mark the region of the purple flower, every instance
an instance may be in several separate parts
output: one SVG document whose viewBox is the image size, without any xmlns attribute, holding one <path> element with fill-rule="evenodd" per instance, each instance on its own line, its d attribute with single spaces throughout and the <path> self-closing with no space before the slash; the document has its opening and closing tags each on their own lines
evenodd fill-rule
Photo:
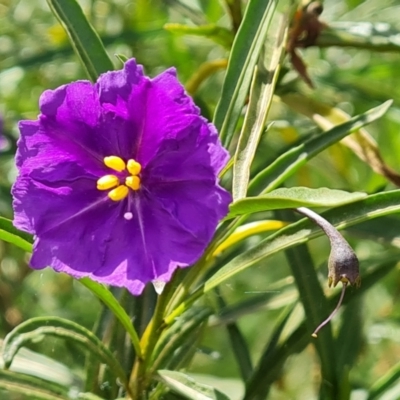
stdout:
<svg viewBox="0 0 400 400">
<path fill-rule="evenodd" d="M 143 68 L 130 59 L 121 71 L 108 72 L 100 76 L 96 84 L 85 81 L 77 81 L 43 93 L 40 99 L 40 114 L 38 120 L 19 122 L 21 137 L 18 143 L 17 164 L 19 175 L 13 188 L 15 218 L 14 226 L 35 235 L 31 267 L 38 269 L 48 266 L 78 278 L 86 276 L 105 284 L 125 287 L 134 294 L 140 294 L 148 281 L 167 282 L 176 268 L 189 266 L 198 259 L 213 236 L 218 221 L 226 215 L 231 197 L 218 183 L 218 173 L 227 161 L 228 155 L 220 143 L 215 128 L 199 115 L 199 111 L 176 78 L 175 69 L 170 69 L 153 79 L 143 76 Z"/>
</svg>

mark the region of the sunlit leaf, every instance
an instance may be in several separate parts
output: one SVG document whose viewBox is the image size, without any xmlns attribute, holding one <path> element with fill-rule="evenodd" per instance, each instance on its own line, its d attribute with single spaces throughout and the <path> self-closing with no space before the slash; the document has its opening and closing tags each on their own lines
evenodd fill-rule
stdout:
<svg viewBox="0 0 400 400">
<path fill-rule="evenodd" d="M 381 105 L 353 118 L 350 120 L 327 131 L 316 137 L 312 138 L 297 146 L 292 148 L 280 156 L 271 164 L 257 175 L 251 182 L 249 189 L 250 194 L 255 191 L 262 190 L 263 193 L 268 192 L 276 188 L 280 185 L 290 176 L 317 154 L 363 126 L 374 121 L 382 116 L 388 109 L 393 101 L 387 101 Z"/>
<path fill-rule="evenodd" d="M 53 382 L 61 386 L 70 387 L 74 384 L 80 384 L 79 376 L 74 373 L 65 365 L 55 360 L 41 354 L 32 351 L 26 348 L 21 348 L 18 353 L 14 358 L 9 370 L 13 372 L 32 376 L 47 381 Z M 0 370 L 4 368 L 4 364 L 2 359 L 0 359 Z"/>
<path fill-rule="evenodd" d="M 248 2 L 244 17 L 234 41 L 230 56 L 221 96 L 214 117 L 214 123 L 219 131 L 223 145 L 228 146 L 232 138 L 250 87 L 251 78 L 263 45 L 264 45 L 266 36 L 276 12 L 278 2 L 275 0 L 253 0 Z"/>
<path fill-rule="evenodd" d="M 307 241 L 322 234 L 321 230 L 312 224 L 308 220 L 303 219 L 282 229 L 265 239 L 256 246 L 244 252 L 226 264 L 212 277 L 206 282 L 203 291 L 207 292 L 242 271 L 269 256 L 285 249 Z M 396 190 L 370 195 L 365 199 L 352 204 L 339 207 L 323 214 L 324 217 L 339 229 L 354 225 L 368 220 L 400 211 L 400 190 Z"/>
<path fill-rule="evenodd" d="M 232 218 L 239 215 L 256 213 L 257 212 L 288 208 L 309 207 L 333 207 L 342 205 L 357 201 L 366 197 L 367 193 L 357 192 L 351 193 L 340 190 L 336 190 L 327 188 L 312 189 L 303 187 L 294 187 L 292 188 L 280 188 L 266 194 L 254 197 L 249 197 L 237 201 L 230 205 L 230 212 L 226 218 Z"/>
<path fill-rule="evenodd" d="M 5 370 L 0 370 L 0 389 L 7 390 L 8 393 L 17 393 L 22 395 L 26 398 L 32 400 L 70 400 L 69 392 L 70 388 L 62 388 L 55 384 L 27 375 Z"/>
<path fill-rule="evenodd" d="M 188 399 L 193 400 L 230 400 L 227 396 L 215 389 L 207 385 L 198 383 L 193 379 L 187 375 L 179 372 L 173 371 L 163 370 L 159 370 L 158 373 L 162 380 L 169 388 Z"/>
<path fill-rule="evenodd" d="M 251 88 L 249 102 L 242 129 L 236 149 L 233 173 L 233 184 L 232 189 L 233 199 L 237 200 L 246 196 L 247 189 L 250 176 L 250 170 L 261 136 L 265 129 L 266 121 L 272 101 L 276 84 L 279 74 L 281 63 L 285 48 L 285 40 L 287 35 L 289 22 L 288 15 L 282 15 L 271 22 L 271 27 L 268 31 L 266 42 L 263 53 L 255 70 Z"/>
<path fill-rule="evenodd" d="M 400 174 L 395 171 L 386 164 L 375 140 L 368 132 L 365 128 L 360 128 L 352 133 L 352 135 L 343 138 L 340 143 L 346 146 L 353 151 L 355 155 L 363 161 L 375 172 L 383 176 L 396 185 L 400 187 Z M 281 97 L 282 100 L 293 109 L 303 114 L 314 121 L 321 129 L 326 130 L 332 129 L 335 126 L 349 121 L 351 117 L 339 108 L 330 106 L 320 101 L 316 101 L 299 94 L 289 94 Z"/>
</svg>

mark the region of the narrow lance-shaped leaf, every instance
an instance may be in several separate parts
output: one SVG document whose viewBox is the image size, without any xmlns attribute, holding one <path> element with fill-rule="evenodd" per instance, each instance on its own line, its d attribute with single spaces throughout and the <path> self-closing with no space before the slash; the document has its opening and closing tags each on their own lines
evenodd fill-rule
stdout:
<svg viewBox="0 0 400 400">
<path fill-rule="evenodd" d="M 360 128 L 352 133 L 352 135 L 343 138 L 340 143 L 348 147 L 357 157 L 363 161 L 375 172 L 385 177 L 396 185 L 400 187 L 400 174 L 395 171 L 389 166 L 385 162 L 377 144 L 375 140 L 368 132 L 365 128 Z M 302 95 L 298 93 L 291 93 L 281 97 L 282 101 L 296 111 L 304 115 L 312 120 L 323 130 L 327 130 L 332 128 L 336 125 L 349 121 L 351 117 L 342 110 L 336 107 L 331 106 Z"/>
<path fill-rule="evenodd" d="M 10 371 L 0 369 L 0 389 L 5 390 L 9 393 L 20 394 L 24 396 L 24 398 L 32 400 L 69 400 L 70 398 L 69 394 L 70 388 L 62 388 L 57 385 L 35 377 Z"/>
<path fill-rule="evenodd" d="M 139 338 L 135 329 L 128 315 L 124 309 L 119 303 L 110 291 L 103 285 L 99 283 L 95 282 L 88 278 L 83 278 L 78 281 L 82 284 L 87 288 L 97 297 L 112 311 L 115 316 L 121 323 L 130 337 L 133 346 L 138 357 L 142 357 L 142 351 L 141 351 Z"/>
<path fill-rule="evenodd" d="M 27 252 L 32 252 L 32 237 L 25 233 L 18 230 L 13 226 L 12 221 L 2 217 L 0 217 L 0 240 L 10 243 L 22 249 Z"/>
<path fill-rule="evenodd" d="M 271 22 L 271 27 L 268 31 L 266 42 L 262 56 L 254 72 L 254 77 L 250 93 L 250 97 L 244 123 L 236 150 L 233 174 L 233 199 L 236 200 L 246 196 L 247 189 L 250 176 L 250 168 L 255 155 L 258 144 L 265 128 L 266 121 L 272 101 L 275 87 L 279 73 L 282 59 L 284 52 L 289 20 L 288 15 L 282 15 Z"/>
<path fill-rule="evenodd" d="M 221 97 L 216 109 L 214 117 L 214 123 L 220 132 L 221 139 L 224 145 L 228 146 L 233 136 L 237 122 L 239 118 L 248 93 L 252 75 L 260 53 L 261 49 L 265 42 L 265 38 L 276 10 L 278 1 L 274 0 L 251 0 L 248 4 L 241 24 L 233 45 L 223 86 Z"/>
<path fill-rule="evenodd" d="M 271 235 L 254 247 L 244 252 L 233 259 L 226 264 L 220 269 L 190 296 L 171 312 L 164 320 L 166 324 L 171 324 L 175 319 L 189 308 L 194 301 L 217 286 L 232 278 L 236 274 L 249 268 L 267 257 L 285 249 L 307 241 L 321 235 L 321 231 L 314 226 L 310 226 L 310 222 L 304 219 L 286 227 Z M 323 214 L 338 230 L 375 218 L 398 212 L 400 211 L 400 190 L 395 190 L 367 196 L 367 198 L 358 202 L 331 210 Z"/>
<path fill-rule="evenodd" d="M 327 301 L 326 301 L 321 284 L 315 271 L 315 266 L 307 245 L 302 243 L 301 245 L 285 249 L 284 253 L 295 281 L 299 293 L 299 297 L 304 309 L 306 317 L 305 320 L 308 332 L 311 333 L 320 322 L 328 313 Z M 330 329 L 325 329 L 321 334 L 319 340 L 314 342 L 320 361 L 322 377 L 321 384 L 321 398 L 335 400 L 339 391 L 339 381 L 337 377 L 335 343 Z M 285 210 L 276 212 L 276 216 L 283 219 L 288 220 L 293 218 L 292 212 Z"/>
<path fill-rule="evenodd" d="M 187 399 L 192 400 L 229 400 L 229 398 L 224 394 L 215 389 L 208 385 L 198 383 L 193 379 L 187 375 L 177 371 L 159 370 L 158 373 L 164 383 L 171 389 L 175 392 L 183 396 Z"/>
<path fill-rule="evenodd" d="M 372 23 L 374 22 L 341 21 L 337 21 L 330 24 L 327 28 L 322 31 L 317 40 L 316 45 L 319 47 L 330 47 L 335 46 L 342 47 L 350 47 L 368 50 L 378 52 L 398 52 L 400 49 L 400 39 L 399 41 L 400 32 L 396 27 L 386 23 L 380 22 Z"/>
<path fill-rule="evenodd" d="M 10 371 L 26 375 L 34 376 L 35 377 L 48 382 L 52 382 L 61 387 L 71 387 L 73 384 L 80 385 L 80 377 L 65 365 L 51 358 L 25 348 L 21 348 L 18 353 L 14 358 L 12 364 L 9 368 Z M 4 369 L 4 362 L 0 357 L 0 370 Z M 3 344 L 0 340 L 0 349 Z M 36 365 L 34 369 L 32 369 L 32 365 Z"/>
<path fill-rule="evenodd" d="M 367 197 L 367 193 L 357 192 L 351 193 L 340 190 L 325 188 L 312 189 L 303 187 L 295 187 L 291 188 L 279 188 L 267 194 L 253 197 L 248 197 L 235 202 L 230 205 L 230 211 L 226 219 L 240 215 L 256 213 L 257 212 L 289 208 L 306 207 L 334 207 L 354 202 Z"/>
<path fill-rule="evenodd" d="M 228 335 L 232 351 L 234 355 L 240 371 L 242 379 L 245 383 L 248 380 L 252 373 L 253 369 L 252 362 L 248 346 L 246 341 L 239 327 L 236 323 L 236 321 L 229 321 L 226 325 Z M 227 306 L 222 296 L 221 292 L 216 287 L 216 301 L 218 302 L 219 308 L 223 308 Z"/>
<path fill-rule="evenodd" d="M 108 56 L 102 43 L 98 35 L 86 18 L 80 6 L 76 0 L 46 0 L 55 16 L 57 17 L 69 36 L 71 43 L 80 59 L 87 72 L 88 76 L 92 81 L 96 81 L 100 74 L 114 69 L 113 64 Z"/>
<path fill-rule="evenodd" d="M 152 359 L 151 372 L 155 372 L 160 368 L 166 368 L 174 353 L 184 342 L 188 340 L 195 330 L 209 318 L 213 311 L 210 307 L 192 307 L 168 329 L 165 331 L 159 339 L 152 355 Z"/>
<path fill-rule="evenodd" d="M 388 388 L 392 386 L 393 384 L 399 380 L 400 376 L 400 361 L 392 368 L 375 382 L 371 387 L 367 400 L 373 400 L 381 398 L 381 395 L 386 392 Z"/>
<path fill-rule="evenodd" d="M 262 396 L 267 397 L 271 385 L 265 384 L 263 377 L 267 376 L 271 366 L 270 360 L 276 351 L 279 345 L 279 340 L 287 322 L 294 308 L 293 305 L 287 307 L 278 320 L 273 330 L 265 349 L 262 353 L 252 375 L 246 383 L 246 392 L 243 400 L 247 400 L 251 399 L 255 396 Z"/>
<path fill-rule="evenodd" d="M 249 192 L 252 193 L 262 190 L 262 194 L 268 192 L 276 188 L 303 165 L 309 160 L 328 147 L 342 139 L 349 134 L 365 125 L 374 121 L 382 116 L 388 109 L 393 101 L 387 101 L 381 105 L 353 118 L 349 121 L 333 128 L 323 133 L 315 138 L 310 139 L 286 152 L 280 156 L 270 165 L 258 174 L 251 182 L 249 188 Z"/>
<path fill-rule="evenodd" d="M 287 248 L 303 243 L 310 239 L 321 235 L 321 231 L 314 226 L 310 226 L 310 222 L 303 220 L 290 225 L 273 234 L 259 244 L 236 257 L 224 266 L 212 277 L 206 282 L 203 289 L 199 289 L 204 293 L 209 291 L 233 276 L 269 256 Z M 323 214 L 336 228 L 341 229 L 374 218 L 398 212 L 400 211 L 400 190 L 386 192 L 372 195 L 358 202 L 340 207 Z"/>
<path fill-rule="evenodd" d="M 6 336 L 3 344 L 2 355 L 5 367 L 8 368 L 12 362 L 19 349 L 29 342 L 36 342 L 44 339 L 46 335 L 58 337 L 70 340 L 82 346 L 98 357 L 110 367 L 112 372 L 119 378 L 126 389 L 129 390 L 127 378 L 122 367 L 107 347 L 91 332 L 80 325 L 68 320 L 56 317 L 38 317 L 26 321 L 18 326 Z"/>
<path fill-rule="evenodd" d="M 298 328 L 293 331 L 287 339 L 276 346 L 274 351 L 270 352 L 269 357 L 256 368 L 248 387 L 249 394 L 256 396 L 263 392 L 265 386 L 270 385 L 281 376 L 284 363 L 292 354 L 301 352 L 308 344 L 312 338 L 309 334 L 309 330 L 306 329 L 306 320 Z M 373 262 L 373 270 L 365 274 L 361 288 L 348 297 L 344 299 L 344 304 L 348 304 L 363 295 L 381 279 L 389 273 L 397 264 L 399 253 L 398 251 L 390 256 L 385 255 L 378 261 Z M 337 303 L 339 295 L 334 295 L 329 300 L 330 307 Z M 256 399 L 250 395 L 245 397 L 245 400 Z M 368 272 L 371 269 L 367 268 Z"/>
</svg>

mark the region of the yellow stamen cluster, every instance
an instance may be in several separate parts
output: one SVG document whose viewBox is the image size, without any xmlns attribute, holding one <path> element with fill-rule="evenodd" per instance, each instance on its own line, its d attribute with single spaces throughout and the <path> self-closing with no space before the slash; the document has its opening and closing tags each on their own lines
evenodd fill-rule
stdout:
<svg viewBox="0 0 400 400">
<path fill-rule="evenodd" d="M 98 179 L 97 184 L 97 189 L 103 191 L 111 189 L 108 194 L 109 198 L 114 201 L 120 201 L 127 197 L 129 193 L 129 189 L 136 191 L 140 189 L 141 181 L 139 175 L 141 171 L 141 164 L 131 158 L 126 164 L 122 158 L 115 156 L 104 157 L 104 164 L 111 169 L 118 172 L 122 172 L 126 170 L 130 175 L 126 177 L 124 183 L 121 184 L 120 179 L 115 175 L 109 174 Z"/>
</svg>

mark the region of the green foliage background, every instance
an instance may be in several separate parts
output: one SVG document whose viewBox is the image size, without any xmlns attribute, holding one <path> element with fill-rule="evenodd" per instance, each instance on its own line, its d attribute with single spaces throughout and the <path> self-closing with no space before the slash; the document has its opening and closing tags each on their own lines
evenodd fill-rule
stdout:
<svg viewBox="0 0 400 400">
<path fill-rule="evenodd" d="M 367 38 L 364 44 L 332 46 L 326 41 L 301 52 L 316 89 L 311 89 L 297 77 L 286 57 L 282 64 L 283 72 L 289 71 L 278 85 L 277 95 L 296 91 L 320 104 L 328 104 L 355 116 L 377 106 L 388 99 L 393 99 L 393 105 L 385 116 L 366 128 L 374 138 L 386 164 L 399 172 L 400 138 L 400 6 L 399 0 L 325 0 L 321 19 L 329 25 L 348 20 L 347 30 L 356 27 Z M 350 227 L 345 235 L 359 256 L 363 275 L 376 265 L 388 262 L 393 266 L 388 273 L 375 281 L 368 293 L 352 301 L 332 323 L 335 339 L 333 351 L 341 361 L 342 398 L 363 399 L 368 397 L 368 391 L 383 375 L 393 373 L 393 385 L 385 389 L 382 399 L 400 398 L 399 369 L 400 364 L 399 299 L 400 276 L 398 272 L 400 221 L 397 213 Z M 9 145 L 0 154 L 0 216 L 12 218 L 10 187 L 15 178 L 14 155 L 18 135 L 17 122 L 21 119 L 35 119 L 38 112 L 38 98 L 43 91 L 77 79 L 87 79 L 86 73 L 73 50 L 65 33 L 44 0 L 0 0 L 0 114 L 4 121 L 4 133 Z M 214 312 L 199 338 L 195 356 L 187 370 L 199 380 L 223 391 L 233 400 L 242 398 L 243 388 L 241 373 L 228 336 L 227 323 L 234 320 L 248 344 L 253 366 L 257 364 L 271 335 L 287 313 L 292 311 L 279 340 L 282 344 L 305 317 L 289 263 L 283 253 L 278 253 L 234 276 L 206 297 L 205 303 L 216 309 L 224 308 L 224 313 Z M 194 24 L 211 23 L 230 29 L 230 21 L 224 1 L 208 0 L 134 0 L 79 0 L 84 12 L 100 36 L 115 67 L 119 68 L 123 65 L 115 55 L 135 57 L 151 77 L 174 65 L 182 82 L 188 83 L 203 62 L 228 58 L 230 52 L 227 48 L 204 36 L 178 34 L 163 28 L 166 23 Z M 0 241 L 0 338 L 4 336 L 20 323 L 32 317 L 57 316 L 72 320 L 91 330 L 95 325 L 102 308 L 97 298 L 77 281 L 49 270 L 33 271 L 28 268 L 26 254 L 9 243 Z M 285 186 L 327 187 L 371 194 L 397 188 L 387 178 L 377 173 L 345 146 L 336 144 L 315 157 L 285 182 Z M 267 122 L 276 121 L 261 140 L 253 165 L 253 174 L 264 168 L 282 152 L 307 135 L 319 135 L 321 131 L 317 124 L 275 98 Z M 269 393 L 269 399 L 317 399 L 321 376 L 320 362 L 313 343 L 301 347 L 288 357 Z M 85 359 L 83 350 L 57 339 L 48 339 L 29 348 L 69 366 L 77 386 L 83 378 Z M 203 82 L 195 93 L 195 100 L 205 116 L 212 118 L 221 92 L 225 70 L 219 69 Z M 327 297 L 339 290 L 326 288 L 326 263 L 330 249 L 327 237 L 318 237 L 308 244 L 311 259 Z M 220 257 L 229 260 L 257 243 L 271 233 L 266 232 L 251 237 Z M 266 212 L 262 217 L 290 221 L 293 214 Z M 378 40 L 361 22 L 376 23 Z M 22 394 L 14 395 L 0 391 L 1 398 L 30 399 Z M 106 380 L 99 393 L 109 399 Z M 227 173 L 223 181 L 228 187 L 231 176 Z M 346 294 L 349 300 L 356 292 L 351 290 Z M 302 275 L 303 265 L 297 265 L 298 273 Z M 234 306 L 245 301 L 241 311 Z M 219 303 L 220 294 L 228 308 Z M 238 140 L 235 136 L 231 150 Z M 261 219 L 259 213 L 253 220 Z"/>
</svg>

